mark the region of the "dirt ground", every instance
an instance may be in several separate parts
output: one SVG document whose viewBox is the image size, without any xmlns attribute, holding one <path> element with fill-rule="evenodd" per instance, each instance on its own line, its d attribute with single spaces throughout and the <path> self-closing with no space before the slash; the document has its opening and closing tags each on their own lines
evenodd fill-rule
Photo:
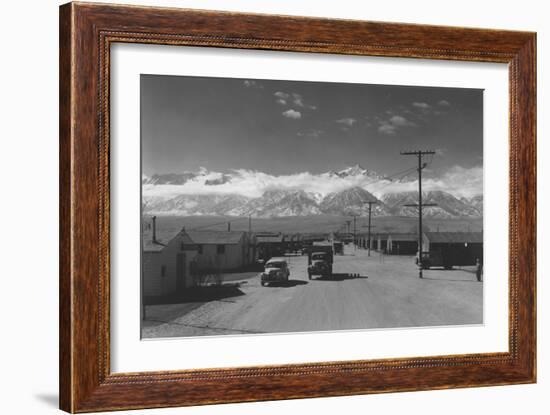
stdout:
<svg viewBox="0 0 550 415">
<path fill-rule="evenodd" d="M 425 270 L 423 279 L 418 279 L 418 270 L 411 256 L 384 256 L 374 251 L 369 258 L 366 250 L 346 246 L 345 255 L 335 257 L 333 278 L 307 280 L 307 256 L 287 256 L 291 274 L 289 282 L 261 287 L 258 273 L 231 274 L 231 282 L 239 287 L 228 297 L 206 302 L 190 302 L 179 304 L 147 305 L 147 316 L 142 325 L 142 338 L 195 336 L 250 333 L 269 333 L 353 329 L 415 327 L 447 325 L 481 324 L 483 320 L 483 283 L 477 281 L 473 267 L 450 270 Z"/>
</svg>

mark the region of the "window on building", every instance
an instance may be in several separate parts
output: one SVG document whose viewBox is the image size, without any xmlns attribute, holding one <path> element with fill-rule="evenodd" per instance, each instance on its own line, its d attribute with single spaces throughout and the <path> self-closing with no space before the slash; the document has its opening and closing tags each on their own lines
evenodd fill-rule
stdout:
<svg viewBox="0 0 550 415">
<path fill-rule="evenodd" d="M 200 244 L 196 247 L 198 247 L 198 254 L 203 254 L 203 246 L 204 245 Z"/>
<path fill-rule="evenodd" d="M 217 253 L 218 255 L 222 254 L 225 254 L 225 245 L 221 244 L 217 245 Z"/>
<path fill-rule="evenodd" d="M 165 277 L 166 275 L 166 265 L 162 265 L 161 268 L 161 277 Z"/>
</svg>

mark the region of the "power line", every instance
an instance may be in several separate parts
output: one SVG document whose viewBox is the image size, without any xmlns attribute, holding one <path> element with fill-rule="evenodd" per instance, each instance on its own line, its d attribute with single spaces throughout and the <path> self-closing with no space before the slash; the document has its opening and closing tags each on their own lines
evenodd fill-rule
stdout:
<svg viewBox="0 0 550 415">
<path fill-rule="evenodd" d="M 410 168 L 399 173 L 404 173 L 396 180 L 400 180 L 408 175 L 417 169 L 417 167 L 414 167 Z M 390 180 L 391 181 L 387 184 L 377 189 L 378 192 L 386 188 L 391 185 L 396 184 L 395 182 Z M 395 177 L 396 175 L 392 176 Z"/>
<path fill-rule="evenodd" d="M 392 181 L 391 180 L 391 179 L 403 173 L 408 173 L 416 169 L 416 167 L 414 166 L 407 169 L 400 171 L 388 176 L 385 176 L 383 179 Z"/>
</svg>

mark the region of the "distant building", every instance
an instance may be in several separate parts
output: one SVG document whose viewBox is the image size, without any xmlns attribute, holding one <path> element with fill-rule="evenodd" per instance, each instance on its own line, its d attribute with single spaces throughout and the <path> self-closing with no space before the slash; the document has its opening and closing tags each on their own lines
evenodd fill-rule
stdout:
<svg viewBox="0 0 550 415">
<path fill-rule="evenodd" d="M 221 272 L 241 269 L 251 264 L 255 261 L 255 248 L 254 237 L 247 232 L 241 231 L 214 231 L 203 230 L 199 231 L 189 231 L 188 234 L 191 239 L 197 246 L 198 251 L 195 260 L 196 271 L 208 271 Z"/>
<path fill-rule="evenodd" d="M 483 232 L 424 232 L 423 251 L 428 252 L 432 266 L 442 266 L 446 267 L 470 265 L 475 265 L 478 258 L 483 263 Z"/>
<path fill-rule="evenodd" d="M 184 289 L 193 285 L 193 279 L 191 273 L 191 264 L 195 258 L 198 251 L 196 246 L 184 229 L 170 232 L 157 232 L 155 218 L 143 222 L 142 239 L 142 292 L 145 297 L 153 297 L 168 296 L 180 293 Z"/>
<path fill-rule="evenodd" d="M 255 233 L 258 258 L 267 261 L 271 258 L 284 255 L 285 251 L 285 244 L 283 235 L 279 234 L 271 233 Z"/>
<path fill-rule="evenodd" d="M 387 248 L 388 236 L 388 234 L 384 234 L 380 233 L 373 237 L 373 249 L 383 252 L 385 252 Z"/>
<path fill-rule="evenodd" d="M 387 253 L 394 255 L 416 255 L 418 250 L 418 233 L 390 233 L 387 238 Z"/>
<path fill-rule="evenodd" d="M 294 234 L 287 234 L 283 236 L 283 248 L 285 252 L 295 252 L 301 249 L 301 235 L 298 233 Z"/>
</svg>

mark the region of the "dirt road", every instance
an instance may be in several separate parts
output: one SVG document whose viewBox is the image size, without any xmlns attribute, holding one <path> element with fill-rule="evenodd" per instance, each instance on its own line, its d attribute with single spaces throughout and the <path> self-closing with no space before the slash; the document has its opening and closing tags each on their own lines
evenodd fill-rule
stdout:
<svg viewBox="0 0 550 415">
<path fill-rule="evenodd" d="M 419 279 L 413 257 L 393 256 L 381 256 L 375 252 L 369 258 L 366 251 L 347 246 L 344 255 L 335 257 L 334 278 L 307 280 L 307 256 L 288 256 L 288 260 L 291 274 L 289 283 L 262 287 L 257 276 L 243 275 L 247 282 L 239 286 L 239 295 L 203 303 L 194 303 L 148 306 L 142 334 L 144 338 L 251 333 L 267 333 L 348 329 L 409 327 L 482 323 L 482 307 L 483 283 L 477 282 L 473 270 L 430 270 L 424 272 L 424 279 Z"/>
</svg>

